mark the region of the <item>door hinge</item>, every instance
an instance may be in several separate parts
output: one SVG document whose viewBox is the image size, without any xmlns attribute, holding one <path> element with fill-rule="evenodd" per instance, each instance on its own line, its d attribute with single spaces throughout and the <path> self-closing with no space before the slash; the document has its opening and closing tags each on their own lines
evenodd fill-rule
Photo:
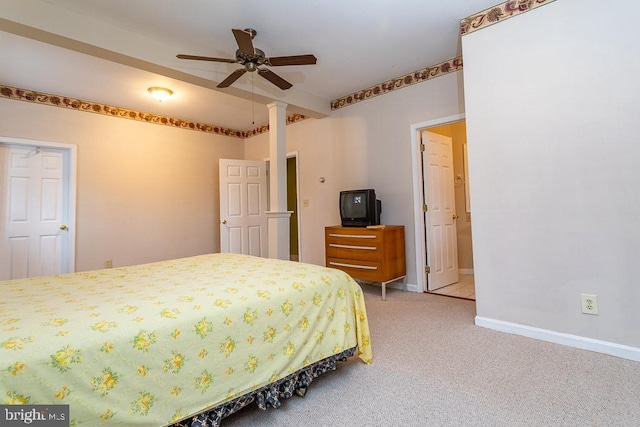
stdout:
<svg viewBox="0 0 640 427">
<path fill-rule="evenodd" d="M 430 274 L 430 266 L 426 266 L 425 268 L 425 272 L 426 274 Z"/>
<path fill-rule="evenodd" d="M 423 204 L 423 212 L 427 212 L 428 210 L 428 206 L 427 204 Z"/>
<path fill-rule="evenodd" d="M 422 143 L 420 143 L 420 152 L 424 152 L 425 150 L 425 145 Z"/>
</svg>

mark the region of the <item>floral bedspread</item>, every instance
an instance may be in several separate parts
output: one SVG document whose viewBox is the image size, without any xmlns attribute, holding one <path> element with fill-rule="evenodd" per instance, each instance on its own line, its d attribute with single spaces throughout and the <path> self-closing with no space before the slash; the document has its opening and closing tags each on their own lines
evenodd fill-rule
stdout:
<svg viewBox="0 0 640 427">
<path fill-rule="evenodd" d="M 0 401 L 4 404 L 70 404 L 71 425 L 97 425 L 158 426 L 167 425 L 271 383 L 319 360 L 358 345 L 359 358 L 370 364 L 372 356 L 364 299 L 359 285 L 343 272 L 314 265 L 231 254 L 210 254 L 187 258 L 128 267 L 0 282 Z"/>
</svg>

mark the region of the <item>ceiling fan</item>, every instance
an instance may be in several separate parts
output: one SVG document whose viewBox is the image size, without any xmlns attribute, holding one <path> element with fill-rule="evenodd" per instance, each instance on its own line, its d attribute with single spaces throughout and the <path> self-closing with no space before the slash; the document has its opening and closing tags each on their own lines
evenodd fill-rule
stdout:
<svg viewBox="0 0 640 427">
<path fill-rule="evenodd" d="M 190 55 L 178 54 L 176 58 L 192 60 L 199 60 L 230 63 L 239 63 L 245 67 L 236 70 L 216 86 L 222 88 L 228 87 L 248 71 L 253 72 L 257 71 L 259 75 L 278 87 L 283 90 L 290 89 L 293 85 L 267 68 L 257 68 L 262 65 L 270 66 L 309 65 L 316 64 L 317 60 L 315 56 L 311 54 L 275 57 L 266 57 L 263 51 L 254 47 L 252 41 L 257 33 L 254 29 L 249 28 L 244 30 L 236 29 L 231 29 L 238 45 L 235 59 L 230 59 Z"/>
</svg>

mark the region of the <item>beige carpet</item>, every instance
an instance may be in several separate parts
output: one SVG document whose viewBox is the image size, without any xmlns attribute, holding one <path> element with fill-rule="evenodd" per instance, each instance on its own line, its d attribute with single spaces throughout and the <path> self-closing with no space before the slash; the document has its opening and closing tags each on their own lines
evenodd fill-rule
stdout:
<svg viewBox="0 0 640 427">
<path fill-rule="evenodd" d="M 387 293 L 387 301 L 380 301 L 380 288 L 363 284 L 372 336 L 374 363 L 368 366 L 353 358 L 313 382 L 304 398 L 295 396 L 283 402 L 281 409 L 258 410 L 253 405 L 222 421 L 222 427 L 255 426 L 550 426 L 640 426 L 640 363 L 490 330 L 473 325 L 475 302 L 429 294 L 420 294 L 391 289 Z"/>
</svg>

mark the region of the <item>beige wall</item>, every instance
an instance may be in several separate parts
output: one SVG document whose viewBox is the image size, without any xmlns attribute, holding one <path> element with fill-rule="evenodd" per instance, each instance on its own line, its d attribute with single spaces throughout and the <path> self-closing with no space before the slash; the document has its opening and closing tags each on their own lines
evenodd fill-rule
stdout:
<svg viewBox="0 0 640 427">
<path fill-rule="evenodd" d="M 106 258 L 113 259 L 114 267 L 219 251 L 218 210 L 218 158 L 244 158 L 243 140 L 116 118 L 0 98 L 0 136 L 72 144 L 76 144 L 78 156 L 77 177 L 77 214 L 76 271 L 102 268 Z"/>
<path fill-rule="evenodd" d="M 640 180 L 640 148 L 636 131 L 640 108 L 638 100 L 640 63 L 628 54 L 640 51 L 640 39 L 635 32 L 640 5 L 632 0 L 612 3 L 595 0 L 559 0 L 463 37 L 466 115 L 471 189 L 475 275 L 478 317 L 494 327 L 509 325 L 521 332 L 532 331 L 546 337 L 565 340 L 580 336 L 579 345 L 589 349 L 592 345 L 626 353 L 640 361 L 640 312 L 637 308 L 640 292 L 635 267 L 640 256 L 640 199 L 637 184 Z M 599 316 L 581 313 L 581 293 L 597 295 Z"/>
</svg>

